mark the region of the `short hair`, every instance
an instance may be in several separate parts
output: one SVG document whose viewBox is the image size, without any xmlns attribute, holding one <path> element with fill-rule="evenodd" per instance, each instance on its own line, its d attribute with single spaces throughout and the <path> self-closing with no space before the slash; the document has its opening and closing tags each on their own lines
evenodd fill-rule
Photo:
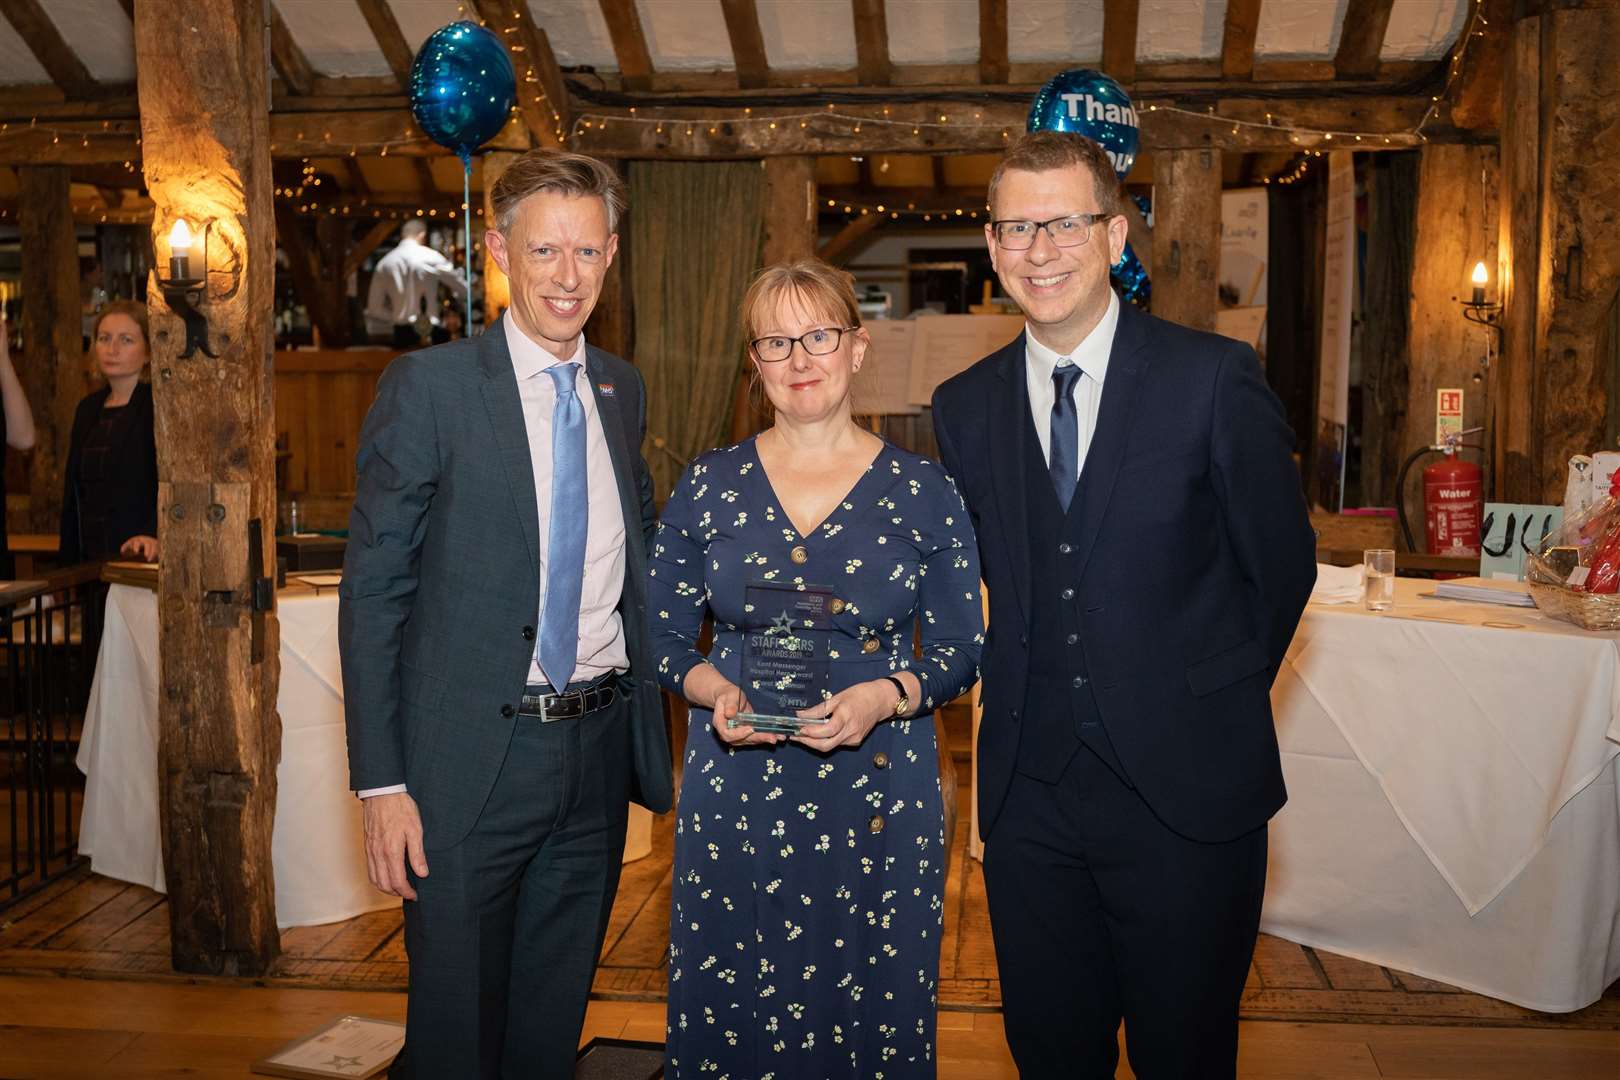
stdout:
<svg viewBox="0 0 1620 1080">
<path fill-rule="evenodd" d="M 496 229 L 504 235 L 510 230 L 518 204 L 537 192 L 550 191 L 572 196 L 595 196 L 601 198 L 605 205 L 610 233 L 614 232 L 627 204 L 625 184 L 613 168 L 601 160 L 582 154 L 546 149 L 533 149 L 511 163 L 496 182 L 491 192 Z"/>
<path fill-rule="evenodd" d="M 96 315 L 92 325 L 91 336 L 92 345 L 99 334 L 100 328 L 104 320 L 113 314 L 124 315 L 135 321 L 140 330 L 143 343 L 150 352 L 150 340 L 148 314 L 148 307 L 144 304 L 129 300 L 115 300 L 106 304 Z"/>
<path fill-rule="evenodd" d="M 400 232 L 401 239 L 421 239 L 427 235 L 428 231 L 426 222 L 413 218 L 405 222 L 402 226 Z"/>
<path fill-rule="evenodd" d="M 995 195 L 1002 177 L 1009 171 L 1041 172 L 1080 166 L 1091 173 L 1099 212 L 1111 217 L 1124 214 L 1124 200 L 1119 179 L 1107 153 L 1093 140 L 1072 132 L 1044 130 L 1021 134 L 1011 142 L 991 178 L 986 198 L 992 213 L 996 213 Z"/>
<path fill-rule="evenodd" d="M 751 283 L 741 304 L 741 322 L 745 345 L 757 336 L 760 320 L 767 317 L 774 305 L 785 298 L 792 298 L 808 311 L 836 319 L 843 327 L 858 327 L 862 325 L 853 285 L 853 276 L 817 258 L 806 257 L 762 268 Z"/>
</svg>

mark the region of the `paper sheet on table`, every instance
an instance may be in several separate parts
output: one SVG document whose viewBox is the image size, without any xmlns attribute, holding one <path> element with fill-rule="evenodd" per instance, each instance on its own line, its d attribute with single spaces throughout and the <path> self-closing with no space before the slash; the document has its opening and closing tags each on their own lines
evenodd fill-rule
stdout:
<svg viewBox="0 0 1620 1080">
<path fill-rule="evenodd" d="M 917 327 L 910 372 L 909 399 L 912 404 L 921 406 L 930 404 L 934 389 L 942 382 L 1013 341 L 1024 329 L 1024 321 L 1022 315 L 931 315 L 914 320 Z"/>
<path fill-rule="evenodd" d="M 303 583 L 316 587 L 331 587 L 340 585 L 342 580 L 342 573 L 328 573 L 324 574 L 306 574 L 294 575 L 294 579 Z"/>
<path fill-rule="evenodd" d="M 1317 576 L 1310 595 L 1310 602 L 1329 604 L 1353 603 L 1361 600 L 1363 593 L 1362 566 L 1340 567 L 1317 563 Z"/>
<path fill-rule="evenodd" d="M 909 399 L 910 375 L 916 338 L 917 321 L 883 319 L 864 323 L 871 342 L 854 395 L 855 411 L 862 415 L 915 415 L 921 409 Z"/>
</svg>

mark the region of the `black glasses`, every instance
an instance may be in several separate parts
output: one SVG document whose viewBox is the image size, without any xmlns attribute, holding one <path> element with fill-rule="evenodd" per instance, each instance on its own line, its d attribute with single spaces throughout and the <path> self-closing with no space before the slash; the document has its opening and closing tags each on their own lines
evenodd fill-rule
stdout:
<svg viewBox="0 0 1620 1080">
<path fill-rule="evenodd" d="M 1060 247 L 1074 247 L 1086 244 L 1089 238 L 1091 224 L 1108 219 L 1111 215 L 1100 213 L 1079 213 L 1041 221 L 1017 220 L 997 220 L 990 223 L 998 246 L 1008 250 L 1025 250 L 1032 247 L 1039 232 L 1044 228 L 1054 244 Z"/>
<path fill-rule="evenodd" d="M 759 360 L 768 363 L 780 362 L 788 359 L 795 343 L 799 344 L 808 355 L 817 356 L 828 355 L 838 350 L 843 333 L 859 329 L 859 327 L 829 327 L 813 329 L 798 337 L 775 335 L 751 340 L 750 346 Z"/>
</svg>

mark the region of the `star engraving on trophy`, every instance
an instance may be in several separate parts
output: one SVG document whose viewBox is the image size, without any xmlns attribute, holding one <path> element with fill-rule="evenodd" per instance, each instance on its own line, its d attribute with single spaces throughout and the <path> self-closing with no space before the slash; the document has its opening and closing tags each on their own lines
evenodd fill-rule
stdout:
<svg viewBox="0 0 1620 1080">
<path fill-rule="evenodd" d="M 780 634 L 792 637 L 793 618 L 784 609 L 779 616 L 770 618 L 772 625 L 766 634 Z"/>
</svg>

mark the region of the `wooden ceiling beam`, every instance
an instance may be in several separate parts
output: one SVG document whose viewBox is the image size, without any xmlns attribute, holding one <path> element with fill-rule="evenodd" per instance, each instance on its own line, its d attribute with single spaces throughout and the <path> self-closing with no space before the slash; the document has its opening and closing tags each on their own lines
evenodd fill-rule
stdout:
<svg viewBox="0 0 1620 1080">
<path fill-rule="evenodd" d="M 1130 86 L 1136 81 L 1136 48 L 1139 19 L 1139 0 L 1104 0 L 1102 63 L 1103 71 L 1123 85 Z"/>
<path fill-rule="evenodd" d="M 278 159 L 337 156 L 350 154 L 419 156 L 444 154 L 444 150 L 419 132 L 408 109 L 270 114 L 271 154 Z M 38 127 L 13 122 L 0 131 L 0 164 L 115 164 L 140 161 L 139 121 L 135 119 L 109 120 L 65 120 Z M 531 146 L 521 121 L 516 119 L 485 145 L 487 149 L 524 151 Z"/>
<path fill-rule="evenodd" d="M 1222 53 L 1222 78 L 1237 80 L 1252 79 L 1255 65 L 1255 43 L 1262 0 L 1228 0 L 1224 21 Z"/>
<path fill-rule="evenodd" d="M 948 214 L 960 209 L 965 213 L 986 210 L 986 192 L 984 188 L 948 187 L 886 187 L 882 185 L 861 184 L 857 185 L 818 185 L 817 198 L 821 201 L 818 209 L 824 212 L 838 211 L 845 205 L 859 205 L 865 207 L 883 206 L 885 211 L 918 211 Z"/>
<path fill-rule="evenodd" d="M 104 91 L 78 56 L 71 48 L 38 0 L 0 0 L 0 10 L 53 81 L 69 99 L 83 100 L 100 96 Z"/>
<path fill-rule="evenodd" d="M 1372 78 L 1378 74 L 1382 48 L 1394 0 L 1350 0 L 1343 21 L 1339 45 L 1334 62 L 1337 78 Z"/>
<path fill-rule="evenodd" d="M 345 257 L 342 274 L 344 280 L 359 269 L 380 244 L 390 238 L 398 228 L 398 223 L 390 220 L 376 222 L 357 240 L 351 245 Z"/>
<path fill-rule="evenodd" d="M 362 200 L 370 200 L 372 193 L 371 189 L 357 158 L 353 156 L 346 156 L 342 158 L 348 190 Z"/>
<path fill-rule="evenodd" d="M 743 89 L 758 89 L 768 86 L 770 72 L 755 0 L 720 0 L 731 44 L 739 87 Z"/>
<path fill-rule="evenodd" d="M 848 223 L 836 234 L 820 246 L 816 254 L 821 260 L 835 266 L 841 266 L 861 251 L 874 239 L 872 235 L 888 219 L 878 214 L 867 214 L 856 217 Z"/>
<path fill-rule="evenodd" d="M 387 0 L 356 0 L 362 14 L 369 26 L 400 88 L 408 91 L 414 57 Z"/>
<path fill-rule="evenodd" d="M 619 65 L 622 84 L 626 90 L 643 91 L 651 89 L 653 67 L 635 0 L 599 0 Z"/>
<path fill-rule="evenodd" d="M 1027 106 L 1022 102 L 962 102 L 942 105 L 956 116 L 981 114 L 981 120 L 937 126 L 941 102 L 890 104 L 887 124 L 864 123 L 856 133 L 857 106 L 810 120 L 805 127 L 798 127 L 802 106 L 755 107 L 745 116 L 742 105 L 731 109 L 638 107 L 637 123 L 612 123 L 611 117 L 630 118 L 626 110 L 598 110 L 611 119 L 604 128 L 593 125 L 570 140 L 572 149 L 609 158 L 743 159 L 785 155 L 910 153 L 915 154 L 999 152 L 1011 135 L 1024 129 Z M 1144 149 L 1222 149 L 1239 152 L 1337 147 L 1343 144 L 1289 128 L 1364 133 L 1355 149 L 1386 150 L 1418 145 L 1420 141 L 1412 132 L 1428 100 L 1417 95 L 1368 97 L 1232 98 L 1210 102 L 1218 116 L 1138 108 Z M 1430 141 L 1457 140 L 1458 132 L 1432 125 L 1424 131 Z M 774 131 L 767 125 L 778 116 L 795 118 Z M 873 115 L 880 109 L 879 98 L 868 108 Z M 1232 119 L 1248 122 L 1233 130 Z"/>
<path fill-rule="evenodd" d="M 314 88 L 315 73 L 301 49 L 293 38 L 279 12 L 273 4 L 266 4 L 270 20 L 271 58 L 276 72 L 289 92 L 296 95 L 308 95 Z"/>
<path fill-rule="evenodd" d="M 889 52 L 884 0 L 852 0 L 857 56 L 857 68 L 859 83 L 864 86 L 888 86 L 892 78 L 892 64 Z"/>
<path fill-rule="evenodd" d="M 1003 84 L 1007 82 L 1010 74 L 1008 30 L 1007 0 L 979 0 L 979 80 L 985 84 Z"/>
<path fill-rule="evenodd" d="M 429 160 L 425 157 L 418 156 L 411 159 L 424 203 L 434 201 L 441 193 Z"/>
<path fill-rule="evenodd" d="M 525 123 L 540 145 L 556 148 L 562 145 L 568 122 L 568 100 L 565 84 L 544 30 L 537 26 L 525 4 L 515 5 L 508 0 L 473 0 L 475 11 L 506 46 L 515 70 L 518 106 Z"/>
</svg>

